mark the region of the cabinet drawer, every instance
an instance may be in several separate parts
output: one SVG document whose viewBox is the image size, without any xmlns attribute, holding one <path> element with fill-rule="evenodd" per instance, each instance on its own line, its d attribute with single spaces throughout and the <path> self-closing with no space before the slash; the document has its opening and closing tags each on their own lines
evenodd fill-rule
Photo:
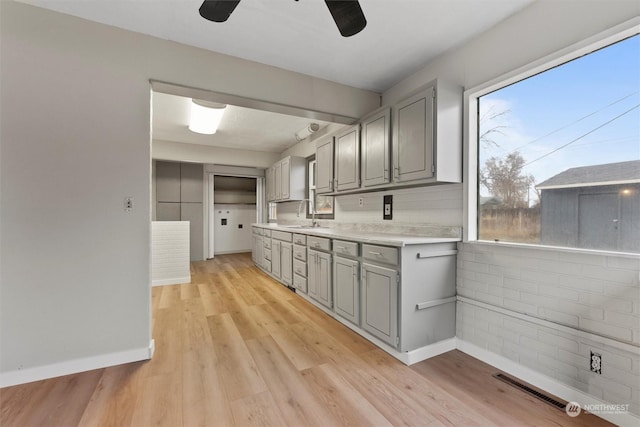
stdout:
<svg viewBox="0 0 640 427">
<path fill-rule="evenodd" d="M 253 227 L 253 233 L 257 235 L 263 236 L 264 234 L 264 230 L 261 228 L 257 227 Z"/>
<path fill-rule="evenodd" d="M 293 258 L 301 261 L 306 262 L 306 248 L 305 246 L 301 246 L 297 244 L 294 244 L 293 249 Z"/>
<path fill-rule="evenodd" d="M 392 265 L 398 265 L 398 249 L 393 247 L 379 246 L 375 245 L 363 244 L 362 249 L 362 254 L 363 258 Z"/>
<path fill-rule="evenodd" d="M 265 248 L 263 251 L 263 256 L 265 260 L 271 261 L 271 250 Z"/>
<path fill-rule="evenodd" d="M 358 243 L 354 242 L 345 241 L 337 240 L 333 240 L 333 249 L 336 254 L 345 255 L 356 257 L 358 256 Z"/>
<path fill-rule="evenodd" d="M 294 243 L 298 245 L 306 245 L 306 237 L 308 236 L 301 234 L 293 234 L 293 243 Z"/>
<path fill-rule="evenodd" d="M 287 242 L 292 242 L 292 234 L 288 232 L 284 232 L 275 230 L 271 232 L 271 238 L 281 240 Z"/>
<path fill-rule="evenodd" d="M 270 230 L 263 229 L 263 235 L 266 236 L 271 237 L 272 231 Z"/>
<path fill-rule="evenodd" d="M 297 274 L 294 274 L 293 285 L 296 289 L 302 292 L 307 293 L 307 279 Z"/>
<path fill-rule="evenodd" d="M 264 248 L 267 249 L 271 249 L 271 239 L 269 238 L 264 238 L 263 243 Z"/>
<path fill-rule="evenodd" d="M 312 249 L 322 250 L 327 251 L 331 251 L 331 243 L 330 239 L 326 238 L 319 237 L 313 236 L 307 236 L 307 246 Z"/>
<path fill-rule="evenodd" d="M 293 259 L 293 270 L 295 274 L 300 276 L 302 277 L 306 277 L 307 275 L 307 270 L 306 263 L 297 259 Z"/>
</svg>

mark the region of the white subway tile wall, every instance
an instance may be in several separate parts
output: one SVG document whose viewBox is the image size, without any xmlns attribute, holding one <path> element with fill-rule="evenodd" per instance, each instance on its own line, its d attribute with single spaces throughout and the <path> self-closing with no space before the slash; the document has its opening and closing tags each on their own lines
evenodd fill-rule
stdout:
<svg viewBox="0 0 640 427">
<path fill-rule="evenodd" d="M 510 359 L 593 396 L 611 403 L 629 403 L 631 413 L 640 414 L 640 257 L 634 256 L 581 253 L 539 248 L 524 248 L 476 243 L 460 243 L 458 247 L 457 289 L 458 295 L 469 299 L 468 303 L 459 300 L 457 308 L 457 337 Z M 590 351 L 602 354 L 603 367 L 601 376 L 590 371 Z M 597 336 L 605 337 L 629 345 L 611 346 Z M 531 316 L 532 321 L 510 316 L 509 311 Z M 540 324 L 535 319 L 541 319 L 559 325 L 558 329 Z M 474 301 L 490 305 L 475 306 Z"/>
<path fill-rule="evenodd" d="M 190 282 L 190 252 L 189 229 L 190 225 L 188 221 L 152 221 L 152 246 L 151 255 L 152 273 L 152 285 L 164 285 L 186 283 Z"/>
</svg>

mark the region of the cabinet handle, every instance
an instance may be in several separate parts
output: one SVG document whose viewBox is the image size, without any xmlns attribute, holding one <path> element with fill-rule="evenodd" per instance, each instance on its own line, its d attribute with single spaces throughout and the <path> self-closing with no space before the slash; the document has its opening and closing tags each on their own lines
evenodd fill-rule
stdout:
<svg viewBox="0 0 640 427">
<path fill-rule="evenodd" d="M 379 252 L 369 251 L 369 254 L 378 256 L 382 256 L 383 254 Z"/>
<path fill-rule="evenodd" d="M 346 247 L 342 246 L 337 246 L 337 249 L 342 251 L 344 252 L 348 251 L 346 249 Z"/>
<path fill-rule="evenodd" d="M 388 170 L 385 166 L 384 170 L 384 174 L 383 177 L 385 181 L 388 179 Z"/>
</svg>

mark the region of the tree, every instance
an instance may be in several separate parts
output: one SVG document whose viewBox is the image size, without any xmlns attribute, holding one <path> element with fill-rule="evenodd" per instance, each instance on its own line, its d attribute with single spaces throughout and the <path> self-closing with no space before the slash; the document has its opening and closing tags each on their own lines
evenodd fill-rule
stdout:
<svg viewBox="0 0 640 427">
<path fill-rule="evenodd" d="M 491 194 L 501 198 L 505 207 L 513 208 L 528 207 L 528 194 L 530 186 L 534 184 L 536 179 L 531 175 L 522 174 L 522 169 L 526 161 L 519 152 L 516 151 L 507 155 L 504 159 L 495 157 L 489 158 L 480 172 L 480 183 L 486 187 Z"/>
<path fill-rule="evenodd" d="M 495 110 L 495 106 L 490 106 L 481 116 L 479 120 L 479 140 L 485 148 L 491 146 L 499 147 L 500 146 L 494 138 L 496 134 L 505 136 L 504 130 L 509 126 L 497 124 L 503 118 L 510 113 L 510 110 L 504 110 L 497 112 Z"/>
</svg>

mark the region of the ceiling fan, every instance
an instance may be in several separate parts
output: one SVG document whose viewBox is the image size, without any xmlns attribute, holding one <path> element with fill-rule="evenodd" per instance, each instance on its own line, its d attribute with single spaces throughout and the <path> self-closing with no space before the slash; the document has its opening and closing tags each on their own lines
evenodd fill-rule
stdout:
<svg viewBox="0 0 640 427">
<path fill-rule="evenodd" d="M 361 31 L 366 26 L 367 22 L 362 10 L 357 0 L 324 0 L 342 36 L 347 37 L 354 35 Z M 215 22 L 225 22 L 238 5 L 241 0 L 205 0 L 199 9 L 200 15 L 206 19 Z"/>
</svg>

